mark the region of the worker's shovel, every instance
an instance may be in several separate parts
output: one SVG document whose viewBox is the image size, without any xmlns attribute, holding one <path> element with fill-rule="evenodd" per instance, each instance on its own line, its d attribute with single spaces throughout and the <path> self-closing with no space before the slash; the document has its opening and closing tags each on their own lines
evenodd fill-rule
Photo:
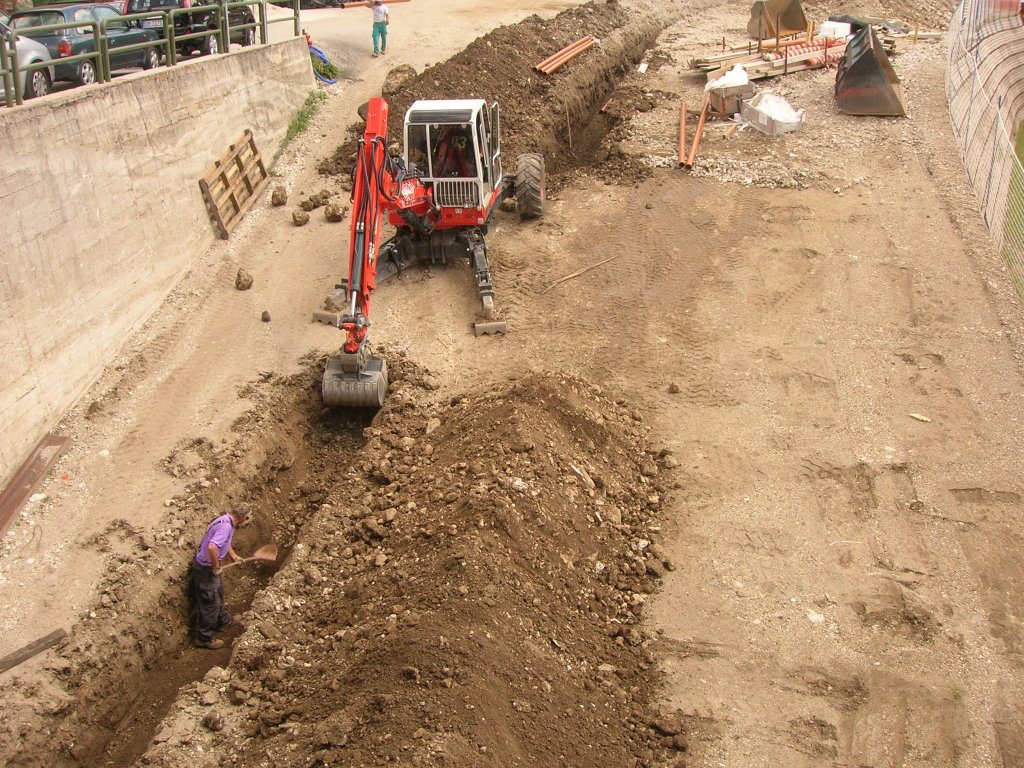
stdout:
<svg viewBox="0 0 1024 768">
<path fill-rule="evenodd" d="M 278 553 L 278 548 L 276 544 L 267 544 L 257 549 L 251 556 L 237 560 L 222 566 L 221 571 L 246 562 L 254 561 L 271 562 L 276 561 Z"/>
</svg>

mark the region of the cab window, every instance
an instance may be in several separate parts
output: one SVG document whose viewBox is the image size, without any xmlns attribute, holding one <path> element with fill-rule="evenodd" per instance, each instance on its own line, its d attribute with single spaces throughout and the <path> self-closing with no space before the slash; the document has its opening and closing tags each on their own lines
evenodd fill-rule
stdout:
<svg viewBox="0 0 1024 768">
<path fill-rule="evenodd" d="M 407 139 L 407 164 L 415 164 L 422 175 L 430 176 L 428 164 L 427 126 L 423 125 L 409 125 Z"/>
<path fill-rule="evenodd" d="M 477 162 L 475 155 L 472 127 L 471 123 L 466 124 L 451 124 L 431 125 L 429 130 L 431 154 L 432 176 L 438 178 L 477 178 Z"/>
</svg>

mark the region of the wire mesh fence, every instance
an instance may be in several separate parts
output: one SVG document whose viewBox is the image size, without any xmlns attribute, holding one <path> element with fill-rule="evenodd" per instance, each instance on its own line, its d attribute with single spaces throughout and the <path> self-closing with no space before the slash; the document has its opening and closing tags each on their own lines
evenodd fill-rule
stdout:
<svg viewBox="0 0 1024 768">
<path fill-rule="evenodd" d="M 1024 59 L 1024 2 L 1017 0 L 962 0 L 951 19 L 946 89 L 953 132 L 959 146 L 967 174 L 981 205 L 985 222 L 1011 273 L 1018 294 L 1024 299 L 1024 172 L 1017 152 L 1017 136 L 1024 96 L 1024 69 L 1017 64 Z"/>
</svg>

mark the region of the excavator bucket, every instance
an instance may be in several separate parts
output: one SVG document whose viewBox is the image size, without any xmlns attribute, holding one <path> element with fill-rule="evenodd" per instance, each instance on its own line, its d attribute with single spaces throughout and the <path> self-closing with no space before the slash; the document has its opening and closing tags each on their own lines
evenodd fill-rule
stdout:
<svg viewBox="0 0 1024 768">
<path fill-rule="evenodd" d="M 906 116 L 901 85 L 887 56 L 884 51 L 876 34 L 871 26 L 865 26 L 851 38 L 837 68 L 835 91 L 838 109 L 846 114 L 881 116 Z"/>
<path fill-rule="evenodd" d="M 503 320 L 497 321 L 493 321 L 474 322 L 474 334 L 478 337 L 485 335 L 495 335 L 507 333 L 507 322 Z"/>
<path fill-rule="evenodd" d="M 808 22 L 801 5 L 800 0 L 756 0 L 751 9 L 751 16 L 747 28 L 749 36 L 756 40 L 763 40 L 776 37 L 807 32 Z"/>
<path fill-rule="evenodd" d="M 388 388 L 388 376 L 386 360 L 361 353 L 354 354 L 342 354 L 328 359 L 322 381 L 322 398 L 325 406 L 335 406 L 379 408 L 383 406 Z"/>
</svg>

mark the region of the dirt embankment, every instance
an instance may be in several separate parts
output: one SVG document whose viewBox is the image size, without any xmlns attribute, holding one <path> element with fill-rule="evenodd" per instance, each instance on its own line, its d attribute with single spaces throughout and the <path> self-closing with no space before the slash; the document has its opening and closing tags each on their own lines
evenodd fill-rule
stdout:
<svg viewBox="0 0 1024 768">
<path fill-rule="evenodd" d="M 517 154 L 543 152 L 548 170 L 557 186 L 559 177 L 579 166 L 599 166 L 606 179 L 635 181 L 646 176 L 646 168 L 622 152 L 612 153 L 600 146 L 601 140 L 615 125 L 615 118 L 599 112 L 616 87 L 653 44 L 657 36 L 675 17 L 672 4 L 650 13 L 637 13 L 612 0 L 597 0 L 547 20 L 534 16 L 519 24 L 502 27 L 476 40 L 453 58 L 429 68 L 405 83 L 397 93 L 389 95 L 389 136 L 400 140 L 405 112 L 418 99 L 480 98 L 499 102 L 502 115 L 502 150 L 507 170 L 513 169 Z M 590 34 L 598 38 L 600 43 L 550 76 L 539 73 L 533 66 L 568 44 Z M 320 164 L 321 174 L 347 176 L 351 173 L 356 141 L 363 125 L 354 123 L 346 140 Z"/>
<path fill-rule="evenodd" d="M 656 673 L 650 640 L 638 625 L 645 599 L 670 564 L 657 543 L 657 514 L 673 484 L 665 469 L 676 466 L 671 454 L 647 450 L 639 412 L 605 398 L 593 384 L 554 375 L 532 375 L 504 387 L 437 406 L 424 405 L 423 377 L 397 358 L 392 366 L 399 379 L 385 408 L 367 431 L 368 443 L 347 473 L 341 473 L 286 564 L 245 618 L 251 627 L 237 644 L 230 670 L 215 669 L 188 692 L 144 764 L 185 767 L 196 753 L 236 756 L 236 765 L 310 766 L 378 764 L 531 765 L 631 766 L 669 758 L 688 745 L 677 717 L 650 711 Z"/>
</svg>

